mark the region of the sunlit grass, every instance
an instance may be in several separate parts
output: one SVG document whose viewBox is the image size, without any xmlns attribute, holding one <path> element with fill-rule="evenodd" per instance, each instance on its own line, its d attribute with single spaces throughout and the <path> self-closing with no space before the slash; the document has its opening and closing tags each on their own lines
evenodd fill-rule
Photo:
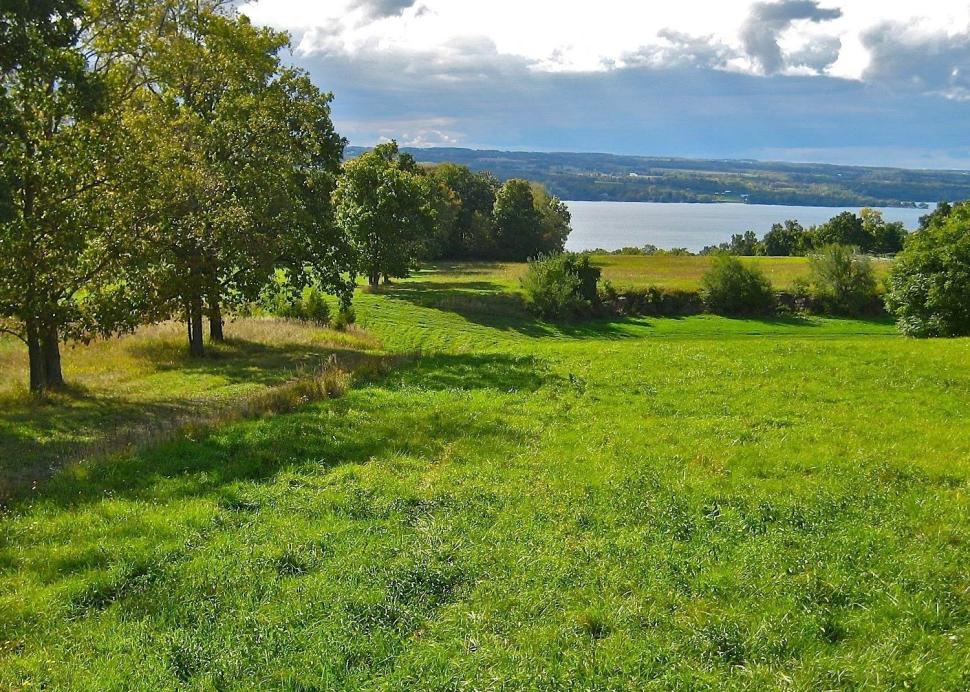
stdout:
<svg viewBox="0 0 970 692">
<path fill-rule="evenodd" d="M 187 434 L 155 448 L 69 466 L 0 519 L 0 687 L 96 688 L 473 689 L 967 689 L 970 672 L 970 340 L 906 340 L 887 322 L 815 319 L 733 320 L 709 316 L 549 325 L 529 319 L 495 267 L 472 273 L 429 273 L 358 297 L 359 323 L 391 353 L 412 354 L 391 373 L 359 381 L 344 396 L 307 405 L 287 414 Z"/>
<path fill-rule="evenodd" d="M 316 382 L 319 371 L 333 355 L 339 368 L 354 369 L 364 354 L 379 348 L 375 338 L 356 329 L 341 332 L 291 321 L 272 319 L 239 319 L 227 324 L 227 343 L 210 345 L 207 358 L 195 362 L 187 356 L 183 326 L 172 322 L 143 328 L 133 335 L 64 347 L 62 357 L 68 390 L 38 397 L 30 394 L 26 387 L 27 351 L 11 339 L 0 352 L 0 496 L 20 485 L 47 475 L 51 467 L 82 456 L 144 441 L 152 443 L 183 424 L 232 417 L 266 399 L 265 391 L 298 380 Z"/>
<path fill-rule="evenodd" d="M 685 290 L 697 290 L 704 274 L 710 267 L 711 257 L 681 256 L 593 255 L 594 263 L 603 269 L 603 278 L 622 288 L 630 287 L 639 288 L 651 286 Z M 442 263 L 431 266 L 419 276 L 433 282 L 464 281 L 475 280 L 490 281 L 507 288 L 517 288 L 526 268 L 525 263 L 454 263 Z M 807 279 L 809 274 L 808 258 L 803 257 L 745 257 L 742 261 L 760 268 L 768 276 L 776 290 L 789 290 L 796 279 Z M 890 262 L 886 260 L 875 260 L 874 266 L 878 278 L 883 279 L 888 273 Z"/>
</svg>

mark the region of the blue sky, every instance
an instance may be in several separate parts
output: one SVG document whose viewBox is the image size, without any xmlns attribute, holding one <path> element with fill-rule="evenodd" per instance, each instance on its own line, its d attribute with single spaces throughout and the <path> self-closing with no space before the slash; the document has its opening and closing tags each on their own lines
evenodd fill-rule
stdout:
<svg viewBox="0 0 970 692">
<path fill-rule="evenodd" d="M 334 93 L 334 118 L 339 131 L 354 144 L 366 145 L 392 138 L 410 145 L 811 161 L 933 168 L 970 168 L 970 3 L 939 0 L 822 0 L 679 2 L 504 0 L 454 2 L 447 0 L 256 0 L 240 6 L 254 21 L 290 31 L 293 39 L 293 61 L 309 71 L 319 86 Z"/>
</svg>

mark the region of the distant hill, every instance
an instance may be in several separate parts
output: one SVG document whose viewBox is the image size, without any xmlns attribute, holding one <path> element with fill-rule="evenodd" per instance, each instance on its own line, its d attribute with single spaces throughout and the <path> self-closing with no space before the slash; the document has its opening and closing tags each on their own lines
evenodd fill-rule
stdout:
<svg viewBox="0 0 970 692">
<path fill-rule="evenodd" d="M 918 170 L 743 160 L 711 160 L 613 155 L 607 154 L 515 152 L 453 148 L 403 148 L 423 163 L 453 162 L 466 165 L 475 170 L 488 170 L 501 180 L 520 177 L 543 182 L 553 194 L 568 200 L 591 200 L 662 202 L 738 202 L 814 206 L 882 206 L 913 207 L 945 200 L 952 201 L 970 199 L 970 171 Z M 347 157 L 357 156 L 367 149 L 360 147 L 347 147 Z"/>
</svg>

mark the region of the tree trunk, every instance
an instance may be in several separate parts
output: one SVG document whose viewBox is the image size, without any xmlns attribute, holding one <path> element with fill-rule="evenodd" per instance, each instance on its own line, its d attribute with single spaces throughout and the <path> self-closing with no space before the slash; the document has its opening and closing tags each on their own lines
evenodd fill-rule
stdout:
<svg viewBox="0 0 970 692">
<path fill-rule="evenodd" d="M 207 298 L 207 302 L 210 332 L 210 341 L 217 342 L 222 342 L 225 340 L 224 333 L 224 324 L 220 305 L 221 301 L 219 291 L 217 287 L 210 288 Z"/>
<path fill-rule="evenodd" d="M 370 286 L 375 287 L 379 285 L 380 279 L 380 273 L 371 273 L 368 278 L 368 282 Z"/>
<path fill-rule="evenodd" d="M 59 345 L 59 339 L 56 328 L 51 327 L 46 329 L 42 339 L 42 347 L 45 371 L 46 387 L 51 388 L 62 388 L 65 384 L 62 372 Z"/>
<path fill-rule="evenodd" d="M 30 390 L 36 392 L 45 389 L 47 381 L 45 361 L 40 339 L 38 327 L 35 322 L 28 320 L 26 324 L 26 340 L 28 345 Z"/>
<path fill-rule="evenodd" d="M 203 317 L 202 300 L 200 296 L 194 296 L 187 302 L 187 316 L 186 314 L 188 328 L 189 352 L 192 357 L 204 357 L 203 330 Z"/>
</svg>

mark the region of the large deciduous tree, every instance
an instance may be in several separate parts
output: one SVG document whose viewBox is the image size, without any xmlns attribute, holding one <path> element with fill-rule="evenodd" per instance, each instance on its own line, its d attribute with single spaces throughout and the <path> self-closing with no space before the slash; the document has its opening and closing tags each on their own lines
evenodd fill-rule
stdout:
<svg viewBox="0 0 970 692">
<path fill-rule="evenodd" d="M 541 217 L 536 209 L 532 188 L 528 181 L 520 179 L 511 179 L 502 185 L 496 194 L 493 214 L 496 230 L 497 253 L 499 258 L 520 261 L 533 257 L 542 252 L 541 231 Z"/>
<path fill-rule="evenodd" d="M 59 342 L 68 338 L 84 338 L 132 324 L 133 313 L 120 298 L 125 288 L 124 269 L 138 242 L 119 222 L 119 208 L 130 203 L 129 192 L 138 188 L 139 175 L 124 175 L 124 162 L 132 162 L 117 104 L 130 90 L 129 70 L 116 71 L 118 65 L 108 56 L 95 57 L 90 51 L 90 22 L 80 2 L 68 0 L 34 0 L 0 5 L 0 200 L 0 328 L 24 341 L 29 353 L 30 388 L 36 391 L 63 385 Z"/>
<path fill-rule="evenodd" d="M 922 228 L 907 237 L 904 249 L 894 261 L 888 282 L 887 307 L 896 317 L 899 328 L 907 335 L 919 337 L 943 337 L 970 336 L 970 202 L 963 202 L 947 208 L 945 212 L 927 219 Z"/>
<path fill-rule="evenodd" d="M 357 267 L 371 286 L 377 286 L 382 278 L 407 276 L 417 260 L 423 241 L 431 235 L 434 219 L 427 179 L 419 171 L 410 155 L 400 153 L 396 143 L 390 141 L 344 164 L 344 171 L 334 195 L 337 223 L 352 240 L 357 253 Z"/>
<path fill-rule="evenodd" d="M 302 72 L 282 65 L 278 54 L 289 43 L 286 34 L 254 26 L 225 0 L 144 0 L 130 4 L 129 23 L 144 42 L 135 55 L 146 86 L 135 109 L 143 126 L 139 132 L 154 150 L 152 182 L 158 194 L 150 228 L 155 250 L 145 286 L 156 306 L 155 316 L 184 315 L 191 355 L 203 355 L 203 316 L 208 313 L 211 339 L 222 339 L 222 312 L 225 305 L 254 299 L 276 268 L 286 265 L 297 278 L 312 272 L 315 280 L 342 294 L 350 289 L 345 274 L 351 259 L 350 248 L 333 226 L 330 202 L 345 142 L 334 132 L 329 111 L 330 95 L 321 93 Z"/>
</svg>

